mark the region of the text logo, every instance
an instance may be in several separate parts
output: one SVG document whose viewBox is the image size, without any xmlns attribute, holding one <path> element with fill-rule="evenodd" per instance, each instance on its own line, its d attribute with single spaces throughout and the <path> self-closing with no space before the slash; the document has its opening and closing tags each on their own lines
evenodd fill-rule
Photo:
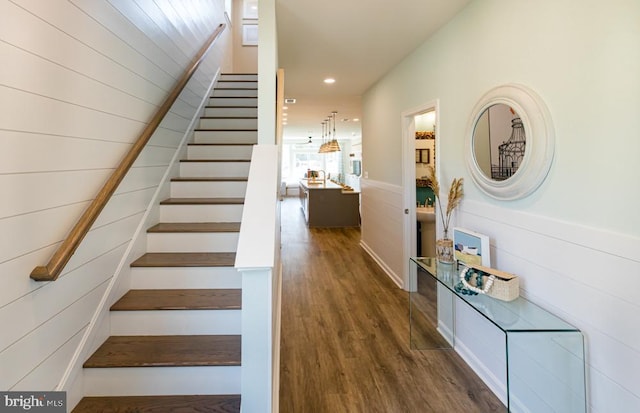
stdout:
<svg viewBox="0 0 640 413">
<path fill-rule="evenodd" d="M 47 413 L 66 413 L 66 392 L 0 392 L 0 413 L 30 412 Z"/>
</svg>

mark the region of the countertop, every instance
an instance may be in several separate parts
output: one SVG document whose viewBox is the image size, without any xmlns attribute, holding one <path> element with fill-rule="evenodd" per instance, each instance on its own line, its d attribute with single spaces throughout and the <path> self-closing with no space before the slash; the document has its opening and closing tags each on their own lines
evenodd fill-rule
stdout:
<svg viewBox="0 0 640 413">
<path fill-rule="evenodd" d="M 348 194 L 356 194 L 359 193 L 352 190 L 346 190 L 341 186 L 337 184 L 327 180 L 326 182 L 319 181 L 316 183 L 310 183 L 305 179 L 300 180 L 300 184 L 307 189 L 314 190 L 342 190 L 343 193 Z"/>
</svg>

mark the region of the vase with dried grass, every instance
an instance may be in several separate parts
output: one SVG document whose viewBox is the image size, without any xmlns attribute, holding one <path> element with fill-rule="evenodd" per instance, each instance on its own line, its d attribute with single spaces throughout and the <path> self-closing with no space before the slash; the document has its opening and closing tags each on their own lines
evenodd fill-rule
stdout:
<svg viewBox="0 0 640 413">
<path fill-rule="evenodd" d="M 433 168 L 429 166 L 427 176 L 428 181 L 427 184 L 433 191 L 438 205 L 439 214 L 443 225 L 443 238 L 436 240 L 436 257 L 440 262 L 447 263 L 454 263 L 454 253 L 453 240 L 449 239 L 448 234 L 449 227 L 452 213 L 459 204 L 464 194 L 463 189 L 463 178 L 454 178 L 451 184 L 449 191 L 446 211 L 442 208 L 439 183 L 437 179 Z"/>
</svg>

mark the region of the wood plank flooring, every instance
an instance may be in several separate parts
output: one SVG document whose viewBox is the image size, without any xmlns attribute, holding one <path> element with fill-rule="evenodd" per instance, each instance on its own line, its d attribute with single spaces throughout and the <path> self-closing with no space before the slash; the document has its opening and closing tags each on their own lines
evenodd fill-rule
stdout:
<svg viewBox="0 0 640 413">
<path fill-rule="evenodd" d="M 360 233 L 358 228 L 310 229 L 305 226 L 299 200 L 285 197 L 282 207 L 282 255 L 283 269 L 280 413 L 479 413 L 502 412 L 506 409 L 456 353 L 450 350 L 411 351 L 409 344 L 408 293 L 398 288 L 359 245 Z"/>
</svg>

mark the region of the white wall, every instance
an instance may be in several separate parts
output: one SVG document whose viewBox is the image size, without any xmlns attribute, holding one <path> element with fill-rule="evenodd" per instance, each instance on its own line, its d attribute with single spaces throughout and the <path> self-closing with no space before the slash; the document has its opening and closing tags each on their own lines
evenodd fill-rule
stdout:
<svg viewBox="0 0 640 413">
<path fill-rule="evenodd" d="M 233 0 L 234 12 L 232 20 L 233 20 L 233 61 L 234 71 L 237 73 L 257 73 L 258 61 L 258 46 L 243 46 L 243 23 L 250 24 L 257 24 L 259 20 L 248 20 L 243 18 L 243 8 L 244 0 Z"/>
<path fill-rule="evenodd" d="M 640 217 L 635 206 L 640 199 L 640 169 L 634 166 L 640 147 L 637 135 L 640 125 L 640 76 L 640 3 L 634 0 L 615 0 L 605 3 L 588 0 L 517 2 L 501 0 L 477 0 L 470 5 L 365 94 L 363 101 L 363 166 L 371 181 L 388 185 L 392 190 L 380 195 L 378 183 L 371 197 L 367 193 L 370 186 L 363 182 L 363 240 L 388 266 L 393 274 L 403 271 L 399 259 L 404 233 L 395 230 L 403 206 L 396 187 L 402 184 L 401 113 L 435 99 L 440 101 L 438 160 L 441 185 L 446 188 L 453 177 L 465 177 L 465 198 L 454 223 L 490 235 L 493 266 L 522 276 L 522 294 L 582 329 L 586 339 L 589 405 L 592 412 L 640 412 L 640 326 L 635 315 L 640 309 L 635 289 L 640 276 Z M 511 82 L 526 84 L 541 96 L 551 111 L 556 133 L 555 159 L 548 178 L 536 192 L 523 200 L 502 202 L 486 197 L 473 185 L 464 163 L 464 134 L 474 104 L 489 88 Z M 465 325 L 480 325 L 468 319 Z"/>
<path fill-rule="evenodd" d="M 0 323 L 3 327 L 0 344 L 0 390 L 52 390 L 57 387 L 90 322 L 92 317 L 118 266 L 124 258 L 132 237 L 213 77 L 220 68 L 229 40 L 226 34 L 220 39 L 129 173 L 57 281 L 46 283 L 30 281 L 29 274 L 36 265 L 44 265 L 161 103 L 194 55 L 219 24 L 224 22 L 224 1 L 113 1 L 81 0 L 59 1 L 22 0 L 0 2 L 0 171 L 0 235 Z"/>
</svg>

